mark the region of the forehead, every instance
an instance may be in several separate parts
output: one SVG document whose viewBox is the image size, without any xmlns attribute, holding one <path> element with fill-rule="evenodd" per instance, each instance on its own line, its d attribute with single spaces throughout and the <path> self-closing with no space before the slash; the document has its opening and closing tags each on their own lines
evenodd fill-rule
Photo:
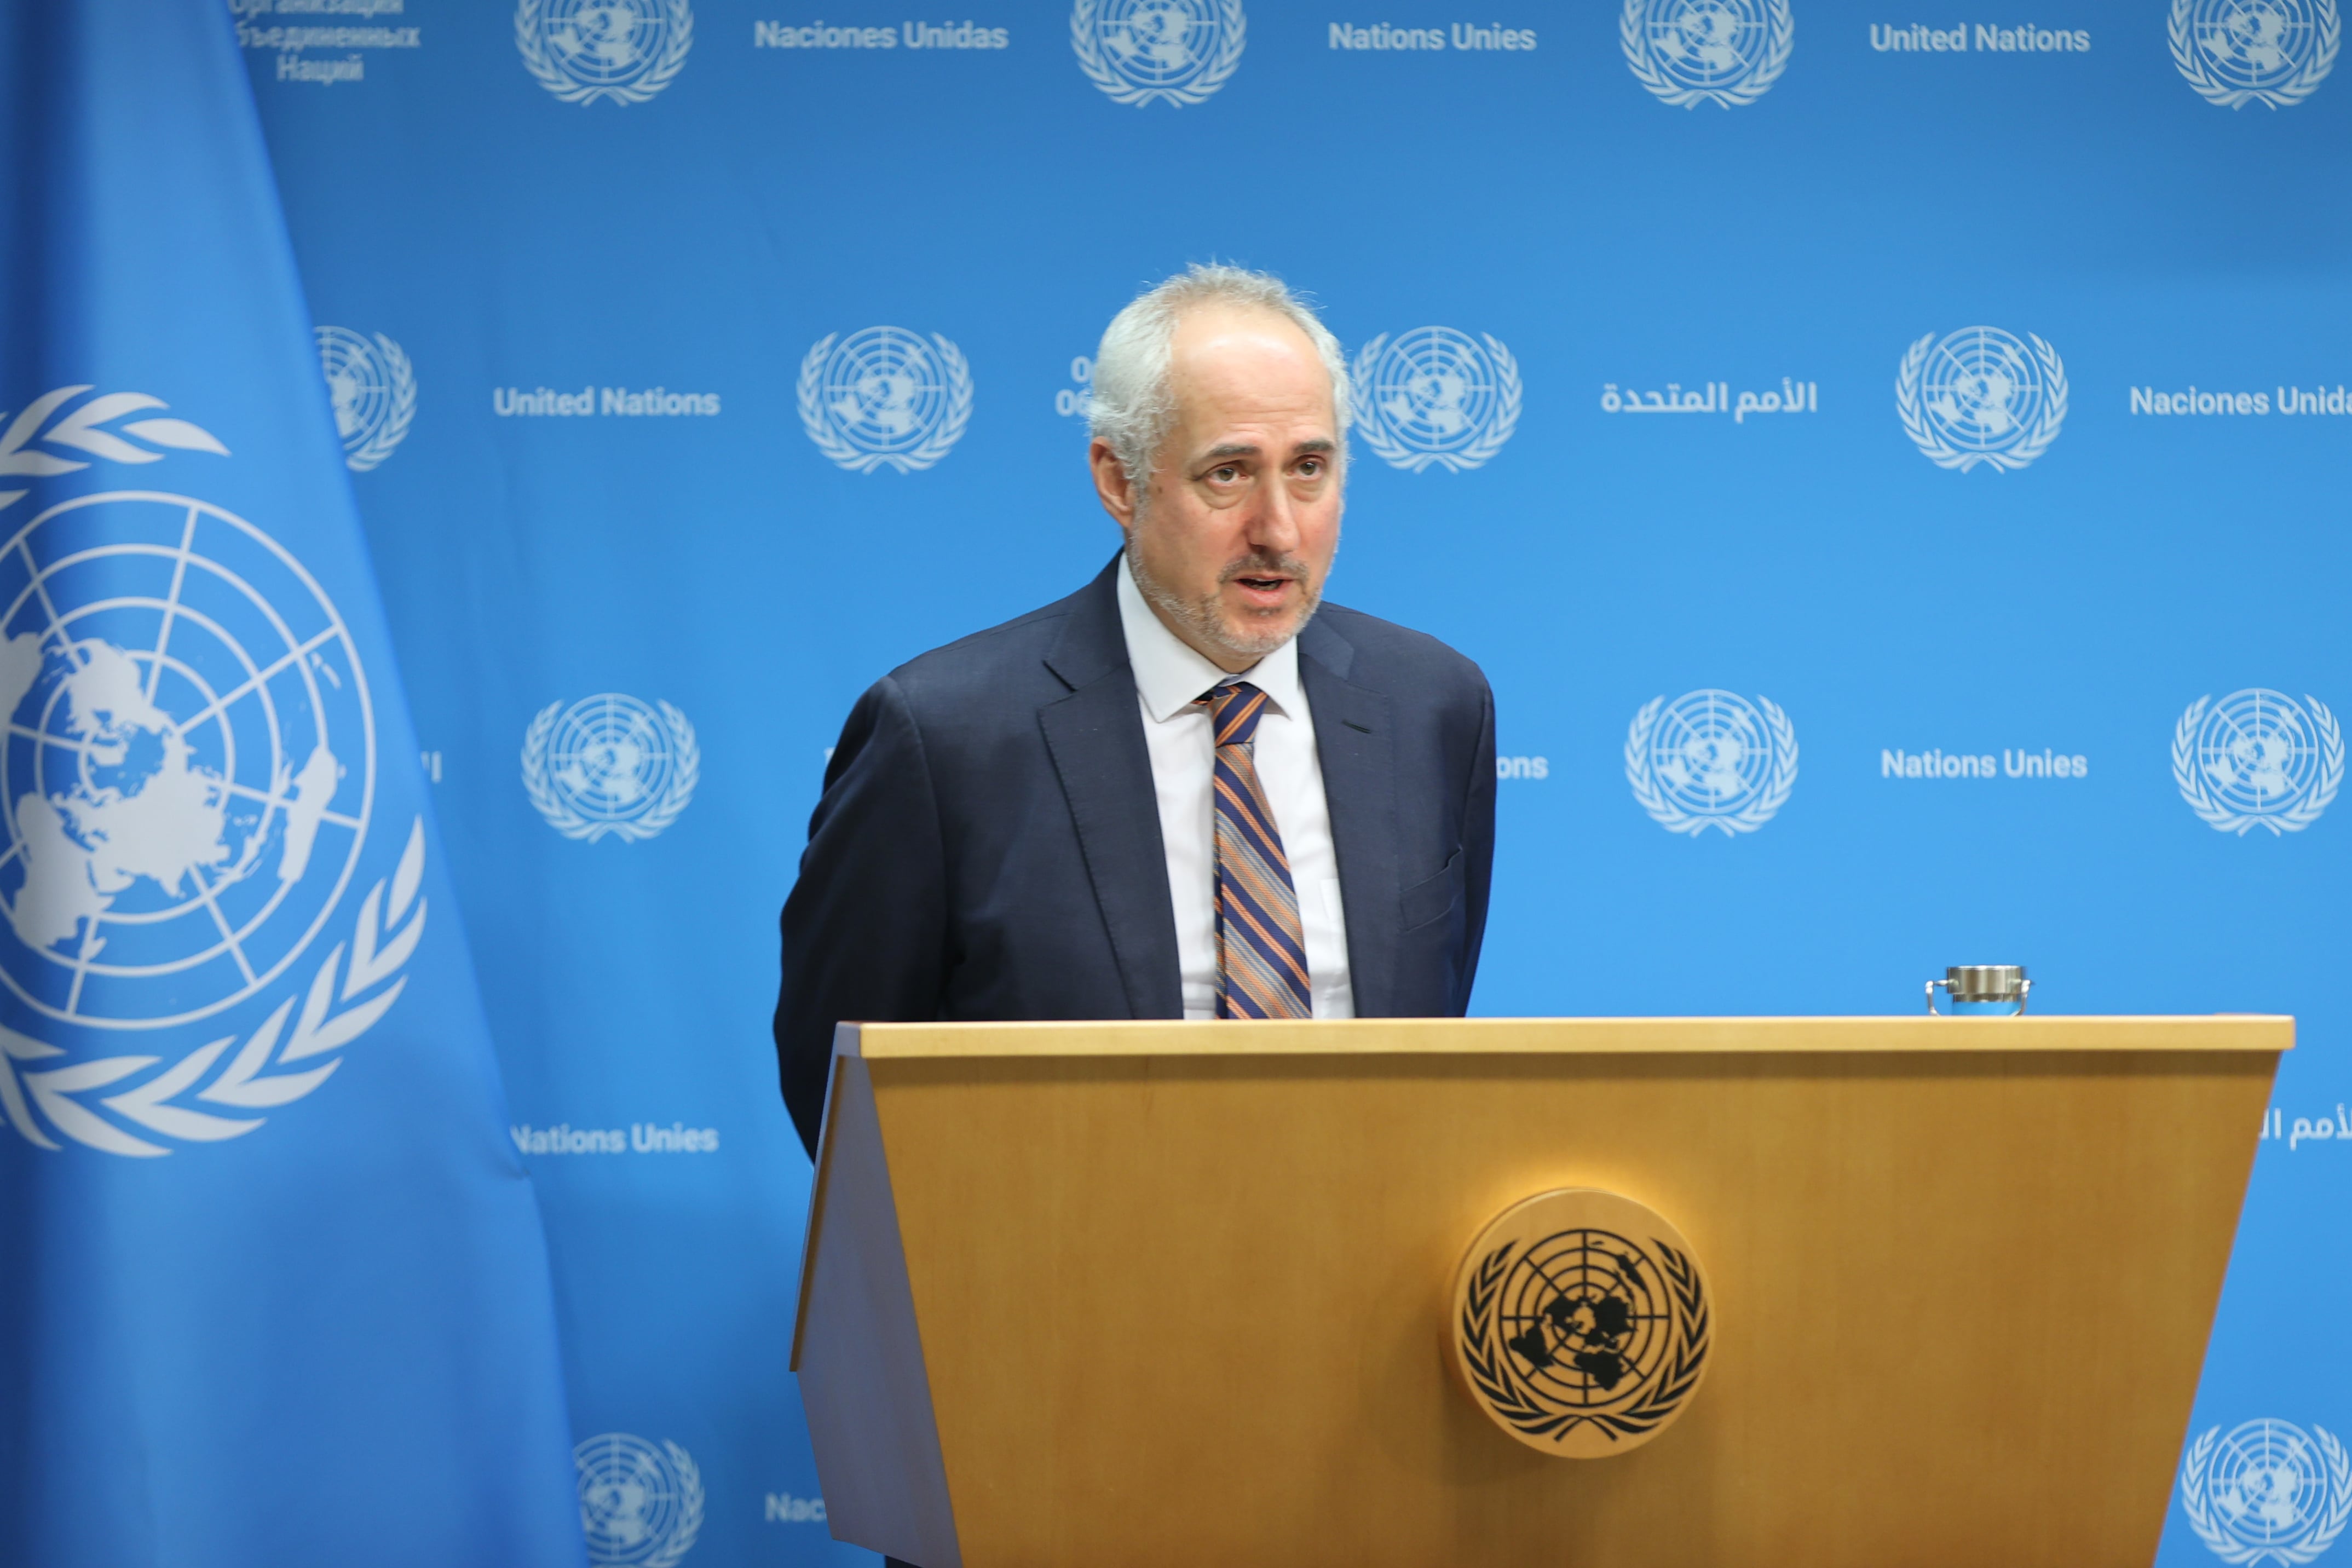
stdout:
<svg viewBox="0 0 2352 1568">
<path fill-rule="evenodd" d="M 1285 316 L 1255 308 L 1213 305 L 1192 311 L 1179 322 L 1171 344 L 1171 375 L 1180 415 L 1188 424 L 1271 421 L 1332 424 L 1332 389 L 1328 373 L 1307 333 Z"/>
</svg>

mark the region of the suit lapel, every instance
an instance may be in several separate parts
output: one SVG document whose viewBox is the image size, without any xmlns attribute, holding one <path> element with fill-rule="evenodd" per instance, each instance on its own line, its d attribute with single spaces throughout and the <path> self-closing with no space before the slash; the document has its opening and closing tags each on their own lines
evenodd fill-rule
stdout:
<svg viewBox="0 0 2352 1568">
<path fill-rule="evenodd" d="M 1388 696 L 1344 679 L 1352 664 L 1353 647 L 1324 621 L 1312 622 L 1299 639 L 1301 677 L 1311 710 L 1339 876 L 1356 1015 L 1385 1017 L 1393 1014 L 1395 958 L 1402 914 L 1391 725 Z"/>
<path fill-rule="evenodd" d="M 1081 593 L 1046 663 L 1072 691 L 1039 708 L 1039 721 L 1068 804 L 1096 900 L 1107 930 L 1132 1017 L 1177 1018 L 1182 1016 L 1180 963 L 1152 768 L 1116 601 L 1116 561 Z"/>
</svg>

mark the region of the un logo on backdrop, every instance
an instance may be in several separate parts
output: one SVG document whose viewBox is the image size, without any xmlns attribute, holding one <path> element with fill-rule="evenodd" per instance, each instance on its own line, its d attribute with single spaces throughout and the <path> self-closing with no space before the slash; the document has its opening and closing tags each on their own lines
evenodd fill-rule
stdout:
<svg viewBox="0 0 2352 1568">
<path fill-rule="evenodd" d="M 704 1520 L 705 1494 L 698 1466 L 685 1448 L 666 1439 L 659 1447 L 631 1434 L 609 1433 L 582 1440 L 573 1449 L 581 1521 L 590 1562 L 598 1568 L 672 1568 L 694 1545 Z"/>
<path fill-rule="evenodd" d="M 2063 363 L 2053 347 L 2035 334 L 2023 341 L 2000 329 L 1977 325 L 1940 338 L 1927 333 L 1908 349 L 1898 371 L 1896 409 L 1906 432 L 1926 456 L 1941 467 L 1966 471 L 1982 462 L 2002 471 L 2021 468 L 2042 455 L 2057 437 L 2068 409 L 2068 387 Z"/>
<path fill-rule="evenodd" d="M 867 473 L 887 465 L 903 472 L 928 468 L 943 458 L 965 431 L 972 407 L 972 384 L 966 360 L 954 343 L 935 332 L 927 340 L 901 328 L 877 325 L 843 338 L 831 333 L 812 347 L 802 363 L 797 387 L 799 411 L 808 437 L 826 457 L 844 468 Z"/>
<path fill-rule="evenodd" d="M 1076 0 L 1071 17 L 1072 43 L 1081 71 L 1113 101 L 1141 106 L 1159 100 L 1179 107 L 1202 103 L 1225 83 L 1239 64 L 1245 42 L 1245 22 L 1241 0 Z"/>
<path fill-rule="evenodd" d="M 2302 704 L 2276 690 L 2251 689 L 2231 693 L 2216 703 L 2208 696 L 2191 704 L 2178 722 L 2171 750 L 2175 784 L 2192 810 L 2216 830 L 2243 835 L 2257 826 L 2277 834 L 2299 831 L 2317 819 L 2336 796 L 2344 774 L 2344 743 L 2339 725 L 2325 704 L 2308 696 Z"/>
<path fill-rule="evenodd" d="M 1798 746 L 1791 724 L 1780 708 L 1760 696 L 1754 704 L 1728 691 L 1708 689 L 1685 694 L 1670 703 L 1661 695 L 1641 708 L 1630 726 L 1624 752 L 1625 771 L 1635 799 L 1664 828 L 1697 837 L 1711 826 L 1727 836 L 1754 831 L 1773 816 L 1790 796 L 1798 770 Z"/>
<path fill-rule="evenodd" d="M 416 387 L 411 363 L 398 343 L 378 332 L 372 339 L 340 326 L 319 326 L 315 334 L 339 437 L 343 444 L 347 467 L 355 471 L 369 471 L 380 464 L 406 436 L 416 409 Z"/>
<path fill-rule="evenodd" d="M 2309 1563 L 2331 1546 L 2352 1518 L 2352 1458 L 2339 1440 L 2322 1427 L 2308 1433 L 2291 1422 L 2256 1418 L 2228 1431 L 2213 1426 L 2191 1444 L 2181 1465 L 2180 1495 L 2184 1514 L 2200 1540 L 2227 1563 L 2254 1565 L 2267 1562 L 2291 1565 Z"/>
<path fill-rule="evenodd" d="M 515 16 L 515 37 L 524 65 L 540 84 L 562 101 L 585 104 L 605 97 L 622 104 L 646 101 L 669 84 L 682 67 L 692 43 L 693 18 L 688 0 L 520 0 Z"/>
<path fill-rule="evenodd" d="M 1501 342 L 1488 334 L 1477 340 L 1454 329 L 1432 326 L 1371 339 L 1356 356 L 1351 375 L 1355 433 L 1371 451 L 1397 468 L 1418 472 L 1434 464 L 1454 471 L 1477 468 L 1499 451 L 1513 434 L 1521 411 L 1522 386 L 1515 359 Z"/>
<path fill-rule="evenodd" d="M 2236 109 L 2253 100 L 2277 109 L 2303 101 L 2329 73 L 2341 46 L 2341 22 L 2336 0 L 2174 0 L 2169 16 L 2168 40 L 2175 63 L 2191 87 L 2213 104 Z"/>
<path fill-rule="evenodd" d="M 527 729 L 520 757 L 523 784 L 532 804 L 551 826 L 567 837 L 593 842 L 611 833 L 630 843 L 652 837 L 672 824 L 687 807 L 698 783 L 699 751 L 693 727 L 679 710 L 665 700 L 656 709 L 631 696 L 607 692 L 583 699 L 566 709 L 559 700 L 539 712 Z"/>
<path fill-rule="evenodd" d="M 1621 42 L 1631 70 L 1643 86 L 1667 104 L 1688 108 L 1707 100 L 1727 108 L 1751 104 L 1773 85 L 1787 68 L 1793 49 L 1793 17 L 1789 0 L 1625 0 L 1620 21 Z"/>
</svg>

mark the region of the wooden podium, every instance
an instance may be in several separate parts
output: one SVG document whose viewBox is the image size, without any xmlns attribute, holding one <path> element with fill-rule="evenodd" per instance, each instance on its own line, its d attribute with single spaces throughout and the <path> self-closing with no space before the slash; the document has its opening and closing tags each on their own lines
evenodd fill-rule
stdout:
<svg viewBox="0 0 2352 1568">
<path fill-rule="evenodd" d="M 2276 1063 L 2294 1037 L 2289 1017 L 1828 1018 L 842 1026 L 818 1162 L 793 1351 L 835 1535 L 933 1568 L 1446 1568 L 1472 1564 L 1790 1568 L 2144 1567 L 2153 1557 Z M 1473 1403 L 1451 1360 L 1448 1291 L 1473 1237 L 1515 1201 L 1558 1187 L 1606 1188 L 1671 1219 L 1706 1268 L 1715 1315 L 1707 1371 L 1679 1422 L 1637 1450 L 1601 1459 L 1555 1458 L 1514 1440 Z"/>
</svg>

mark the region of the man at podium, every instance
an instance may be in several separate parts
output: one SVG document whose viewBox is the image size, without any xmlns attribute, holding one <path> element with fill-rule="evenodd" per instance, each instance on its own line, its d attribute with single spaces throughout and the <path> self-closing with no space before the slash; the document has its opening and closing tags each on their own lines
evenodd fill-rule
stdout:
<svg viewBox="0 0 2352 1568">
<path fill-rule="evenodd" d="M 782 923 L 782 981 L 774 1024 L 784 1097 L 802 1138 L 814 1152 L 837 1021 L 1199 1019 L 1461 1016 L 1467 1007 L 1488 902 L 1496 784 L 1493 697 L 1477 666 L 1432 637 L 1322 601 L 1343 515 L 1349 386 L 1339 345 L 1309 309 L 1272 276 L 1197 265 L 1135 299 L 1108 325 L 1097 357 L 1089 457 L 1097 494 L 1125 536 L 1121 552 L 1076 594 L 909 661 L 866 690 L 844 725 Z"/>
</svg>

